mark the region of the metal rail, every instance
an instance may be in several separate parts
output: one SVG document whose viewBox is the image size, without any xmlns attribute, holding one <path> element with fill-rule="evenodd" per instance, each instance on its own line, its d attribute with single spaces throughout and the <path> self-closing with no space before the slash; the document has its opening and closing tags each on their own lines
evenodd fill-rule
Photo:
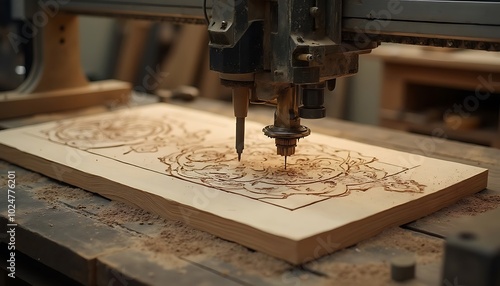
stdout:
<svg viewBox="0 0 500 286">
<path fill-rule="evenodd" d="M 342 0 L 342 40 L 357 41 L 368 39 L 383 42 L 393 42 L 422 45 L 491 50 L 500 51 L 500 1 L 476 1 L 448 0 L 444 1 L 428 0 L 371 0 L 367 1 L 353 0 Z M 64 1 L 52 0 L 59 3 L 62 10 L 73 13 L 112 16 L 119 16 L 186 23 L 205 24 L 203 11 L 203 0 L 76 0 Z M 39 5 L 39 2 L 32 0 L 16 0 L 13 6 Z M 207 1 L 209 5 L 213 1 Z"/>
</svg>

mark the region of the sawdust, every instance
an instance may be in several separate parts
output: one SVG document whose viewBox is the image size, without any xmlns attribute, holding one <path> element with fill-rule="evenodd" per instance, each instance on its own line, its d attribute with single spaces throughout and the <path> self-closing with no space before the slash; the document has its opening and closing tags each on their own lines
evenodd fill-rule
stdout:
<svg viewBox="0 0 500 286">
<path fill-rule="evenodd" d="M 338 263 L 326 264 L 320 268 L 321 272 L 329 274 L 328 278 L 324 278 L 316 285 L 369 285 L 378 286 L 387 285 L 391 282 L 390 275 L 390 267 L 388 263 L 379 263 L 354 264 L 344 263 Z"/>
<path fill-rule="evenodd" d="M 12 165 L 11 165 L 8 163 L 2 160 L 0 160 L 0 169 L 5 170 L 9 170 Z"/>
<path fill-rule="evenodd" d="M 362 242 L 358 244 L 358 248 L 368 247 L 379 247 L 394 248 L 404 250 L 414 254 L 418 264 L 426 264 L 435 262 L 441 259 L 443 255 L 444 245 L 444 240 L 443 240 L 429 236 L 395 227 L 396 228 L 391 228 L 384 231 L 378 235 Z"/>
<path fill-rule="evenodd" d="M 166 221 L 159 216 L 151 213 L 145 210 L 131 206 L 127 204 L 115 201 L 112 201 L 104 207 L 99 208 L 98 214 L 97 214 L 101 221 L 109 225 L 113 225 L 126 223 L 131 222 L 145 222 L 151 224 L 155 223 L 156 224 L 161 223 L 165 224 Z"/>
<path fill-rule="evenodd" d="M 404 253 L 415 256 L 417 265 L 424 265 L 438 262 L 442 260 L 444 241 L 439 239 L 418 233 L 402 229 L 398 227 L 395 227 L 384 231 L 378 235 L 369 239 L 362 241 L 355 246 L 338 252 L 341 257 L 344 251 L 350 252 L 349 255 L 355 262 L 350 263 L 345 261 L 336 261 L 327 256 L 321 259 L 309 263 L 306 266 L 327 275 L 321 279 L 320 285 L 386 285 L 390 283 L 390 260 L 395 257 Z M 363 259 L 355 259 L 356 254 L 352 253 L 353 249 L 359 251 L 360 255 L 365 255 Z"/>
<path fill-rule="evenodd" d="M 494 195 L 482 192 L 471 196 L 463 198 L 456 203 L 448 207 L 442 209 L 430 215 L 425 217 L 418 220 L 418 223 L 424 224 L 429 223 L 447 223 L 458 218 L 466 216 L 475 216 L 485 212 L 493 210 L 500 207 L 500 195 Z"/>
<path fill-rule="evenodd" d="M 47 181 L 50 180 L 46 177 L 37 173 L 24 170 L 20 171 L 16 171 L 16 181 L 23 185 L 31 184 L 36 183 L 43 181 Z"/>
<path fill-rule="evenodd" d="M 48 203 L 55 204 L 63 200 L 77 200 L 87 198 L 92 196 L 92 193 L 87 192 L 81 189 L 70 186 L 67 186 L 60 183 L 49 182 L 42 187 L 34 189 L 35 197 L 43 201 L 50 202 Z"/>
<path fill-rule="evenodd" d="M 171 255 L 184 258 L 188 260 L 198 261 L 204 257 L 210 257 L 210 260 L 217 260 L 221 262 L 229 264 L 238 269 L 244 269 L 246 273 L 253 273 L 267 276 L 271 276 L 283 273 L 286 269 L 290 268 L 290 264 L 262 253 L 253 251 L 238 244 L 224 240 L 206 232 L 195 229 L 179 221 L 168 220 L 144 210 L 124 203 L 112 201 L 105 206 L 101 207 L 97 215 L 100 221 L 111 226 L 117 226 L 132 222 L 138 222 L 142 224 L 153 224 L 160 230 L 158 234 L 150 235 L 142 235 L 135 245 L 139 250 L 150 252 L 159 262 L 163 259 L 168 260 Z"/>
<path fill-rule="evenodd" d="M 462 199 L 455 204 L 442 210 L 443 211 L 438 212 L 445 216 L 459 217 L 462 216 L 473 216 L 495 209 L 500 206 L 500 195 L 494 195 L 483 193 L 477 193 L 477 194 Z"/>
<path fill-rule="evenodd" d="M 159 235 L 145 241 L 144 246 L 151 251 L 158 253 L 172 253 L 182 257 L 192 255 L 197 255 L 203 253 L 202 245 L 198 242 L 210 241 L 214 238 L 207 233 L 195 230 L 179 222 L 168 221 Z"/>
<path fill-rule="evenodd" d="M 172 254 L 190 260 L 196 261 L 203 257 L 210 257 L 210 259 L 230 264 L 238 269 L 244 269 L 247 274 L 252 272 L 267 276 L 273 276 L 281 273 L 291 266 L 285 262 L 262 253 L 253 251 L 238 244 L 227 241 L 219 238 L 206 232 L 194 229 L 181 222 L 171 221 L 167 221 L 160 235 L 144 240 L 142 246 L 145 250 L 152 251 L 156 256 L 160 256 L 167 254 Z"/>
</svg>

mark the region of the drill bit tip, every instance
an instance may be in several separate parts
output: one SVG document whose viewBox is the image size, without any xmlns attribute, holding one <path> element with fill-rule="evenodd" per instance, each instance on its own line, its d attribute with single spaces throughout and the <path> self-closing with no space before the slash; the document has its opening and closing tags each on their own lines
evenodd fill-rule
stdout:
<svg viewBox="0 0 500 286">
<path fill-rule="evenodd" d="M 241 161 L 241 155 L 243 151 L 244 147 L 245 131 L 245 118 L 239 117 L 237 117 L 236 120 L 236 149 L 238 156 L 238 161 Z"/>
</svg>

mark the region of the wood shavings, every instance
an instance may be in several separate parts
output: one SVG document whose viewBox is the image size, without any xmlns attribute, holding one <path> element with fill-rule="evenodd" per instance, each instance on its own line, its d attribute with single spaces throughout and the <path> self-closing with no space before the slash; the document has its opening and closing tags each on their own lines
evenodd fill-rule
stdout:
<svg viewBox="0 0 500 286">
<path fill-rule="evenodd" d="M 396 227 L 387 230 L 378 235 L 357 245 L 363 247 L 368 245 L 372 246 L 379 246 L 391 248 L 402 249 L 414 254 L 417 256 L 417 262 L 424 263 L 428 260 L 433 261 L 442 256 L 443 252 L 444 240 L 439 239 L 418 233 L 401 229 L 403 228 Z"/>
</svg>

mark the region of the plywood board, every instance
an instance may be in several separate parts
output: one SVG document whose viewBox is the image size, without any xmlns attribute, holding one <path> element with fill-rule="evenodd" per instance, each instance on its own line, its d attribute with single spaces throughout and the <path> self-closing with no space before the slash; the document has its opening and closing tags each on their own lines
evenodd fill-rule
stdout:
<svg viewBox="0 0 500 286">
<path fill-rule="evenodd" d="M 107 197 L 131 203 L 171 219 L 177 219 L 221 237 L 286 260 L 292 263 L 301 263 L 356 243 L 377 233 L 390 226 L 406 223 L 428 214 L 454 202 L 462 197 L 485 189 L 488 170 L 368 145 L 333 137 L 314 134 L 300 141 L 296 154 L 288 159 L 288 168 L 284 170 L 282 157 L 275 155 L 274 141 L 262 135 L 260 124 L 248 122 L 246 145 L 242 161 L 238 162 L 234 147 L 234 121 L 229 118 L 164 104 L 136 108 L 14 129 L 0 132 L 0 158 Z"/>
</svg>

